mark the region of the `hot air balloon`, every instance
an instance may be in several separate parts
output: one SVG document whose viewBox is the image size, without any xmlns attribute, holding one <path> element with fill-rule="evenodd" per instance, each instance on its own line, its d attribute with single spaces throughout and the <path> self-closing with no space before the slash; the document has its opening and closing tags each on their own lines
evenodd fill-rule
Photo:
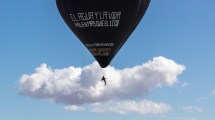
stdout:
<svg viewBox="0 0 215 120">
<path fill-rule="evenodd" d="M 73 32 L 80 40 L 96 59 L 102 68 L 104 68 L 109 65 L 111 61 L 118 52 L 123 45 L 141 20 L 145 13 L 149 5 L 150 0 L 56 0 L 57 6 L 60 13 L 62 17 L 66 23 Z"/>
</svg>

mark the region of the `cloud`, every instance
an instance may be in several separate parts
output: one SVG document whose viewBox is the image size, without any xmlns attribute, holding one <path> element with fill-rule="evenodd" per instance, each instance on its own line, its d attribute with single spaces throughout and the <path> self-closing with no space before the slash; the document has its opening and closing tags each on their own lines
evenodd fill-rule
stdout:
<svg viewBox="0 0 215 120">
<path fill-rule="evenodd" d="M 197 118 L 195 117 L 191 117 L 190 120 L 197 120 Z"/>
<path fill-rule="evenodd" d="M 88 110 L 94 112 L 101 113 L 105 113 L 109 112 L 123 114 L 135 113 L 144 115 L 147 114 L 160 114 L 168 112 L 172 110 L 172 108 L 170 105 L 163 103 L 158 103 L 148 100 L 136 101 L 130 100 L 126 100 L 128 101 L 116 101 L 100 102 L 94 103 L 87 106 Z M 64 109 L 68 111 L 85 111 L 86 109 L 80 106 L 76 105 L 69 105 L 64 107 Z M 86 105 L 85 106 L 86 108 Z"/>
<path fill-rule="evenodd" d="M 181 108 L 187 112 L 203 112 L 203 109 L 200 107 L 189 106 L 185 106 Z"/>
<path fill-rule="evenodd" d="M 215 90 L 213 90 L 212 92 L 212 96 L 213 94 L 215 97 Z"/>
<path fill-rule="evenodd" d="M 83 111 L 85 109 L 76 105 L 71 105 L 69 106 L 65 106 L 64 109 L 70 111 Z"/>
<path fill-rule="evenodd" d="M 189 86 L 190 84 L 187 82 L 183 82 L 181 85 L 182 88 L 185 88 Z"/>
<path fill-rule="evenodd" d="M 131 68 L 117 69 L 111 66 L 104 69 L 101 69 L 97 62 L 91 64 L 82 68 L 72 66 L 67 68 L 61 69 L 53 69 L 44 64 L 35 69 L 35 73 L 31 74 L 25 74 L 20 78 L 19 83 L 19 93 L 22 95 L 29 96 L 34 98 L 51 100 L 57 103 L 62 103 L 68 105 L 79 105 L 99 103 L 104 103 L 110 101 L 123 101 L 137 99 L 143 99 L 144 95 L 153 89 L 157 87 L 172 86 L 176 83 L 179 75 L 185 70 L 185 66 L 178 64 L 172 60 L 168 59 L 164 57 L 160 56 L 161 57 L 156 57 L 144 64 L 132 67 Z M 105 86 L 101 79 L 104 74 L 107 79 L 107 86 Z"/>
<path fill-rule="evenodd" d="M 171 110 L 172 108 L 171 106 L 164 103 L 156 103 L 148 100 L 144 100 L 139 102 L 134 101 L 130 101 L 116 102 L 110 102 L 103 104 L 104 103 L 100 104 L 100 103 L 92 105 L 92 111 L 97 112 L 113 112 L 117 113 L 122 114 L 136 113 L 144 115 L 147 114 L 158 114 L 165 113 Z"/>
</svg>

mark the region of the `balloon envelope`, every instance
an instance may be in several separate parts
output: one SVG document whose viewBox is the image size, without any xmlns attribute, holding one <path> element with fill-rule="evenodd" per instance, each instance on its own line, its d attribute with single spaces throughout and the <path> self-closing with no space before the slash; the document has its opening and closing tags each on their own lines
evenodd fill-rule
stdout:
<svg viewBox="0 0 215 120">
<path fill-rule="evenodd" d="M 144 15 L 148 7 L 150 0 L 56 0 L 59 11 L 64 20 L 70 28 L 96 59 L 102 68 L 108 66 L 113 58 L 117 53 L 126 41 L 138 24 Z"/>
</svg>

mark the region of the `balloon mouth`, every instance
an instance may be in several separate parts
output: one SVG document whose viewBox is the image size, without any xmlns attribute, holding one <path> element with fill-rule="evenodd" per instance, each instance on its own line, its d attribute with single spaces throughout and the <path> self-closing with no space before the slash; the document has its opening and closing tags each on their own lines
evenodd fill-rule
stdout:
<svg viewBox="0 0 215 120">
<path fill-rule="evenodd" d="M 101 67 L 102 68 L 106 68 L 110 63 L 113 57 L 111 56 L 107 57 L 103 57 L 95 56 L 95 58 L 98 62 Z"/>
<path fill-rule="evenodd" d="M 109 65 L 101 65 L 100 64 L 101 68 L 105 68 Z"/>
</svg>

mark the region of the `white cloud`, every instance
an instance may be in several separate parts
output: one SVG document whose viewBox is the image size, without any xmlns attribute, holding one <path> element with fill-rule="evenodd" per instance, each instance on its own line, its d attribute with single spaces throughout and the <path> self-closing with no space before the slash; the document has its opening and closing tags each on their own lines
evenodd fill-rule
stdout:
<svg viewBox="0 0 215 120">
<path fill-rule="evenodd" d="M 188 82 L 184 82 L 181 84 L 181 88 L 182 86 L 184 88 L 189 86 L 190 84 Z"/>
<path fill-rule="evenodd" d="M 85 109 L 76 105 L 71 105 L 69 106 L 65 106 L 64 109 L 70 111 L 83 111 Z"/>
<path fill-rule="evenodd" d="M 215 90 L 213 90 L 212 92 L 212 96 L 213 94 L 215 97 Z"/>
<path fill-rule="evenodd" d="M 102 103 L 102 104 L 100 103 L 94 104 L 92 107 L 93 110 L 91 111 L 98 112 L 113 112 L 117 113 L 122 114 L 136 113 L 144 115 L 147 114 L 159 114 L 169 112 L 172 108 L 171 106 L 164 103 L 156 103 L 148 100 L 144 100 L 139 102 L 134 101 L 130 101 L 116 102 Z"/>
<path fill-rule="evenodd" d="M 117 69 L 110 66 L 102 70 L 99 65 L 95 62 L 89 65 L 82 68 L 72 66 L 67 68 L 61 69 L 52 69 L 45 64 L 42 64 L 40 67 L 36 68 L 35 73 L 31 74 L 24 74 L 20 79 L 19 84 L 20 86 L 19 93 L 26 96 L 29 96 L 40 99 L 46 99 L 51 100 L 57 103 L 62 103 L 68 105 L 78 105 L 98 103 L 106 102 L 116 100 L 121 101 L 134 99 L 139 98 L 139 99 L 143 98 L 146 93 L 150 90 L 157 87 L 170 86 L 174 85 L 177 81 L 177 77 L 185 70 L 184 66 L 176 63 L 172 60 L 162 57 L 156 57 L 150 61 L 144 64 L 132 67 L 133 68 Z M 101 78 L 104 74 L 107 79 L 107 85 L 106 87 L 102 81 L 101 83 Z"/>
<path fill-rule="evenodd" d="M 195 117 L 191 117 L 190 120 L 197 120 L 197 118 Z"/>
<path fill-rule="evenodd" d="M 182 109 L 188 112 L 203 112 L 203 109 L 200 107 L 189 106 L 186 106 L 182 107 Z"/>
</svg>

